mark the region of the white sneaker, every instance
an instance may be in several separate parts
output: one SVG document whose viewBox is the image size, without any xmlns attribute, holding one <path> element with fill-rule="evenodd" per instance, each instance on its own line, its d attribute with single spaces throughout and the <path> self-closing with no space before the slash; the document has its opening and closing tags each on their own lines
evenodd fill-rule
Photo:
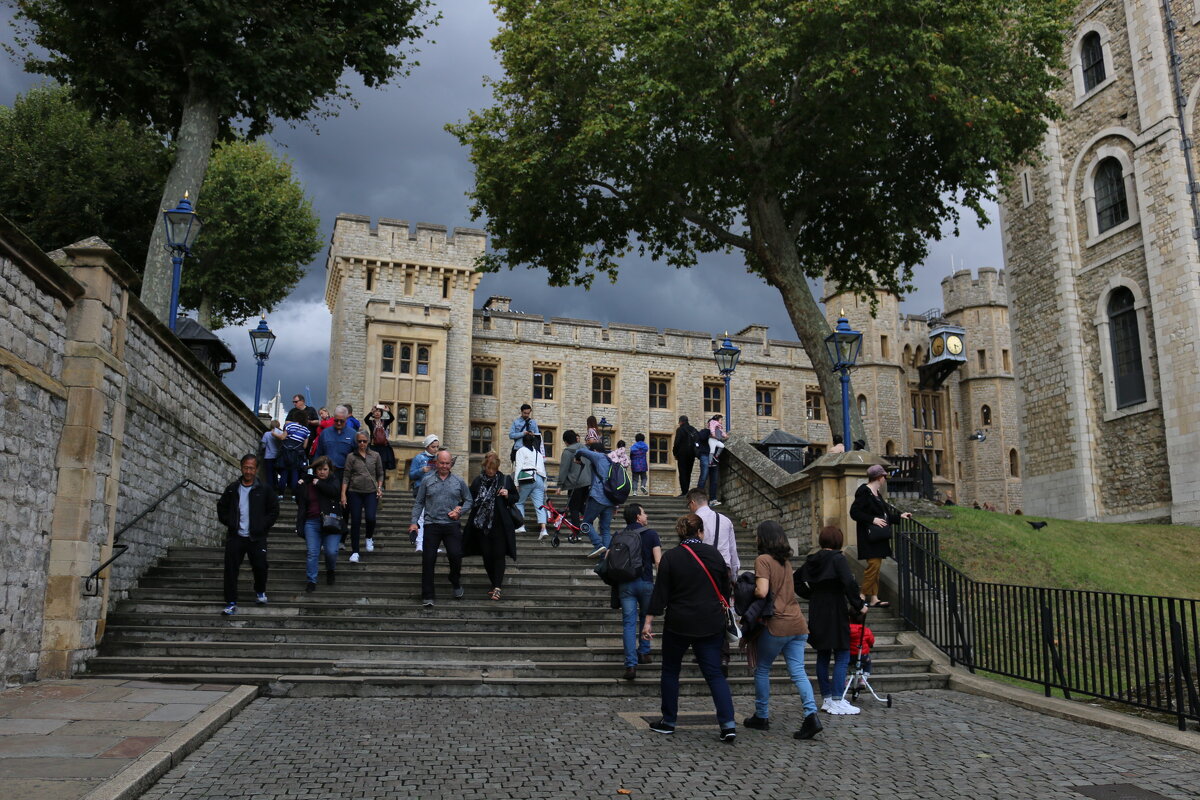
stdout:
<svg viewBox="0 0 1200 800">
<path fill-rule="evenodd" d="M 600 546 L 587 555 L 588 558 L 595 557 L 604 555 L 607 551 L 606 547 Z"/>
<path fill-rule="evenodd" d="M 717 500 L 718 499 L 714 499 L 709 502 L 710 507 L 711 506 L 717 506 L 722 505 L 721 501 Z"/>
<path fill-rule="evenodd" d="M 373 538 L 366 538 L 366 552 L 373 552 L 375 548 Z"/>
<path fill-rule="evenodd" d="M 544 528 L 540 530 L 538 538 L 539 541 L 543 540 L 549 537 L 548 531 Z"/>
<path fill-rule="evenodd" d="M 348 560 L 352 563 L 359 563 L 360 559 L 360 555 L 357 553 L 352 553 Z"/>
<path fill-rule="evenodd" d="M 829 698 L 825 698 L 819 710 L 822 712 L 829 713 L 831 714 L 836 712 L 833 711 L 833 707 L 834 700 Z"/>
<path fill-rule="evenodd" d="M 837 715 L 856 715 L 861 713 L 861 709 L 852 705 L 847 701 L 843 699 L 836 699 L 832 701 L 833 707 L 830 713 Z"/>
<path fill-rule="evenodd" d="M 526 529 L 525 525 L 521 526 L 514 531 L 518 534 L 525 533 Z"/>
</svg>

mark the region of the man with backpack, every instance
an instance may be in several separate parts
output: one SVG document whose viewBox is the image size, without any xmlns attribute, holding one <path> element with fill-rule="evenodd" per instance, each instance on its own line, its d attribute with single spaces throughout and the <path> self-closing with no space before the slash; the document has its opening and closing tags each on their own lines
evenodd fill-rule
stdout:
<svg viewBox="0 0 1200 800">
<path fill-rule="evenodd" d="M 592 480 L 582 521 L 588 524 L 588 534 L 594 549 L 587 557 L 603 556 L 611 543 L 610 526 L 615 507 L 624 502 L 630 491 L 629 477 L 621 465 L 611 461 L 602 451 L 600 442 L 588 441 L 589 447 L 577 451 L 575 459 L 581 462 L 590 462 L 592 469 Z"/>
<path fill-rule="evenodd" d="M 687 415 L 681 415 L 672 446 L 672 453 L 676 461 L 681 492 L 679 497 L 684 498 L 691 487 L 691 477 L 697 453 L 697 430 L 690 425 Z"/>
<path fill-rule="evenodd" d="M 649 639 L 639 639 L 653 590 L 654 573 L 662 554 L 661 541 L 657 532 L 649 528 L 646 512 L 640 504 L 630 503 L 624 506 L 625 528 L 614 536 L 605 557 L 602 578 L 616 588 L 622 612 L 625 667 L 623 678 L 627 680 L 636 679 L 636 665 L 651 663 Z"/>
</svg>

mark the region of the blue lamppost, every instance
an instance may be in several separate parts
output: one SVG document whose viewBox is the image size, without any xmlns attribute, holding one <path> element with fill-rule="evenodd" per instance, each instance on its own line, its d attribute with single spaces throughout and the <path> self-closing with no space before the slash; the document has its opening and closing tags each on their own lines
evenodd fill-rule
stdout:
<svg viewBox="0 0 1200 800">
<path fill-rule="evenodd" d="M 725 428 L 727 432 L 731 430 L 732 425 L 730 388 L 731 378 L 736 368 L 740 354 L 740 348 L 734 345 L 726 332 L 722 346 L 712 352 L 720 373 L 724 381 L 725 407 Z"/>
<path fill-rule="evenodd" d="M 852 449 L 850 418 L 850 380 L 849 371 L 855 364 L 861 348 L 862 333 L 851 329 L 843 311 L 833 332 L 826 337 L 825 341 L 834 372 L 840 372 L 842 395 L 843 441 L 847 452 Z"/>
<path fill-rule="evenodd" d="M 175 209 L 163 211 L 163 217 L 166 230 L 167 248 L 172 254 L 173 271 L 169 318 L 168 322 L 170 330 L 175 331 L 180 287 L 182 263 L 185 256 L 189 254 L 194 241 L 203 224 L 201 220 L 194 210 L 186 192 Z"/>
<path fill-rule="evenodd" d="M 259 408 L 263 368 L 276 339 L 275 333 L 271 332 L 264 317 L 260 321 L 258 327 L 249 331 L 253 352 L 257 362 L 257 375 L 253 409 L 256 416 L 259 412 Z"/>
</svg>

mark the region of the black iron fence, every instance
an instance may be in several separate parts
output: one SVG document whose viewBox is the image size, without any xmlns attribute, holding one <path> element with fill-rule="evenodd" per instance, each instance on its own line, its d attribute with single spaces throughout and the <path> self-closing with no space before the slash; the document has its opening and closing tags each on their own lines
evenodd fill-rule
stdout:
<svg viewBox="0 0 1200 800">
<path fill-rule="evenodd" d="M 885 458 L 891 465 L 888 477 L 888 492 L 890 496 L 934 500 L 933 473 L 924 455 L 918 452 L 914 455 L 890 455 Z"/>
<path fill-rule="evenodd" d="M 1179 729 L 1186 730 L 1186 720 L 1200 721 L 1200 698 L 1197 694 L 1197 664 L 1200 660 L 1200 600 L 976 582 L 939 558 L 936 532 L 896 528 L 893 542 L 899 573 L 901 616 L 948 656 L 956 664 L 1041 685 L 1047 697 L 1057 688 L 1068 699 L 1074 693 L 1176 716 Z"/>
</svg>

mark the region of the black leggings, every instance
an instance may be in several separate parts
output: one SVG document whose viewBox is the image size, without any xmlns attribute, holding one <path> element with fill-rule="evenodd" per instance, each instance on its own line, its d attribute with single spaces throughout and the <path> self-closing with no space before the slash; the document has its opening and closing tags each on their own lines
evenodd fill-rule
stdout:
<svg viewBox="0 0 1200 800">
<path fill-rule="evenodd" d="M 495 529 L 482 536 L 482 554 L 486 572 L 492 588 L 502 588 L 506 567 L 506 535 L 501 531 Z"/>
</svg>

